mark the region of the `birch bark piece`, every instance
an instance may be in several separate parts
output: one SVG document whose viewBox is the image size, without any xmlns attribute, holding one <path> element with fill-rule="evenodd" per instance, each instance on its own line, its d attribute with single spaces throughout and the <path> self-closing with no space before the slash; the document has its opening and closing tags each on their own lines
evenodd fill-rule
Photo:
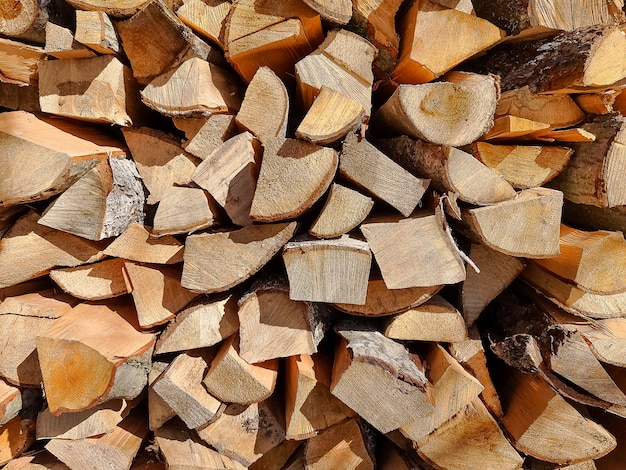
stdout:
<svg viewBox="0 0 626 470">
<path fill-rule="evenodd" d="M 81 411 L 115 398 L 132 399 L 139 395 L 147 383 L 147 376 L 155 338 L 154 334 L 140 333 L 127 319 L 133 317 L 132 307 L 121 303 L 102 304 L 80 304 L 54 322 L 46 332 L 37 336 L 37 352 L 40 362 L 46 396 L 51 413 L 56 414 L 68 411 Z"/>
<path fill-rule="evenodd" d="M 122 272 L 125 261 L 124 259 L 112 258 L 100 262 L 73 268 L 69 268 L 55 269 L 50 271 L 50 278 L 65 292 L 79 299 L 88 300 L 101 300 L 116 297 L 128 293 Z"/>
<path fill-rule="evenodd" d="M 92 11 L 102 11 L 113 16 L 118 18 L 131 16 L 147 5 L 150 0 L 70 0 L 69 3 L 77 9 Z"/>
<path fill-rule="evenodd" d="M 156 238 L 151 237 L 151 228 L 140 224 L 130 224 L 127 229 L 108 246 L 104 251 L 106 255 L 125 259 L 142 263 L 163 264 L 174 264 L 182 261 L 184 245 L 172 236 Z"/>
<path fill-rule="evenodd" d="M 407 217 L 415 210 L 431 180 L 415 177 L 364 139 L 360 140 L 355 134 L 349 134 L 344 142 L 339 165 L 339 174 L 376 197 L 386 202 Z"/>
<path fill-rule="evenodd" d="M 283 249 L 283 258 L 287 271 L 290 286 L 289 297 L 294 300 L 303 300 L 315 302 L 344 303 L 362 305 L 366 302 L 367 285 L 371 264 L 372 255 L 368 244 L 360 240 L 345 235 L 340 238 L 327 240 L 306 239 L 288 242 Z"/>
<path fill-rule="evenodd" d="M 0 38 L 0 72 L 3 76 L 3 82 L 9 83 L 21 86 L 38 86 L 38 64 L 45 56 L 45 49 L 42 47 L 28 45 L 21 42 L 4 38 Z"/>
<path fill-rule="evenodd" d="M 267 138 L 264 144 L 265 148 L 256 186 L 250 209 L 250 219 L 256 222 L 273 222 L 296 218 L 309 208 L 326 192 L 334 177 L 339 161 L 337 152 L 332 149 L 293 139 L 273 138 Z"/>
<path fill-rule="evenodd" d="M 222 29 L 225 21 L 231 9 L 232 5 L 230 1 L 222 0 L 218 0 L 207 3 L 200 0 L 184 0 L 183 3 L 176 11 L 177 16 L 198 35 L 223 49 L 222 36 Z"/>
<path fill-rule="evenodd" d="M 107 14 L 102 11 L 86 11 L 76 10 L 76 21 L 75 40 L 80 43 L 101 54 L 119 54 L 121 50 L 116 30 Z"/>
<path fill-rule="evenodd" d="M 152 235 L 159 237 L 167 235 L 185 234 L 217 225 L 220 219 L 220 211 L 215 202 L 202 189 L 173 186 L 165 190 L 159 203 L 154 219 L 154 225 L 152 231 Z"/>
<path fill-rule="evenodd" d="M 187 238 L 184 255 L 184 264 L 181 282 L 182 286 L 192 291 L 206 293 L 225 291 L 245 281 L 261 269 L 283 246 L 293 236 L 297 225 L 294 221 L 290 223 L 268 224 L 247 227 L 236 231 L 208 234 L 192 235 Z"/>
<path fill-rule="evenodd" d="M 22 410 L 22 398 L 20 389 L 9 384 L 3 380 L 0 380 L 0 426 L 4 425 L 17 416 Z"/>
<path fill-rule="evenodd" d="M 309 230 L 309 234 L 317 238 L 335 238 L 345 234 L 358 226 L 369 214 L 374 204 L 372 199 L 354 190 L 339 184 L 333 183 L 330 187 L 326 201 L 320 213 Z"/>
<path fill-rule="evenodd" d="M 348 23 L 352 16 L 352 5 L 351 1 L 345 0 L 304 0 L 307 5 L 319 13 L 323 19 L 336 24 L 344 25 Z"/>
<path fill-rule="evenodd" d="M 424 215 L 406 219 L 393 218 L 367 222 L 361 225 L 361 230 L 371 248 L 388 289 L 399 289 L 415 287 L 432 287 L 444 284 L 454 284 L 464 280 L 466 275 L 464 264 L 451 237 L 442 228 L 437 215 Z"/>
<path fill-rule="evenodd" d="M 45 50 L 47 54 L 58 59 L 75 59 L 95 57 L 95 52 L 76 41 L 71 30 L 50 22 L 47 22 L 45 29 Z"/>
<path fill-rule="evenodd" d="M 236 129 L 236 123 L 233 115 L 221 114 L 214 114 L 207 118 L 197 119 L 193 119 L 173 118 L 174 123 L 185 132 L 188 142 L 183 146 L 186 151 L 202 160 L 207 159 L 215 149 L 235 135 Z M 196 123 L 192 126 L 190 123 Z"/>
<path fill-rule="evenodd" d="M 476 140 L 492 126 L 499 90 L 497 79 L 493 75 L 485 76 L 456 71 L 453 75 L 448 75 L 443 79 L 454 80 L 420 85 L 400 85 L 390 98 L 375 114 L 374 123 L 397 134 L 404 134 L 434 143 L 456 147 L 466 145 Z"/>
</svg>

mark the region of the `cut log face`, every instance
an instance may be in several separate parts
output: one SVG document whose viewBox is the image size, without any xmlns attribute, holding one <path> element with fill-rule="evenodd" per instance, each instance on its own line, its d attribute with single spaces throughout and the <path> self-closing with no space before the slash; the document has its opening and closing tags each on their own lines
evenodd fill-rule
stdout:
<svg viewBox="0 0 626 470">
<path fill-rule="evenodd" d="M 9 462 L 14 458 L 19 457 L 33 443 L 35 436 L 34 422 L 31 420 L 23 419 L 19 416 L 18 415 L 0 428 L 0 466 Z"/>
<path fill-rule="evenodd" d="M 289 295 L 291 299 L 317 302 L 346 303 L 362 305 L 366 302 L 367 284 L 370 271 L 372 255 L 368 244 L 360 240 L 345 235 L 338 239 L 322 240 L 311 240 L 305 239 L 287 243 L 283 250 L 283 258 L 287 271 L 290 286 Z"/>
<path fill-rule="evenodd" d="M 12 460 L 3 467 L 7 470 L 70 470 L 70 468 L 60 461 L 50 453 L 44 450 L 33 455 L 19 457 Z"/>
<path fill-rule="evenodd" d="M 223 44 L 221 40 L 223 24 L 231 9 L 231 2 L 224 0 L 218 0 L 206 3 L 201 0 L 183 0 L 182 5 L 175 11 L 178 17 L 197 34 L 203 38 L 208 40 L 223 49 Z"/>
<path fill-rule="evenodd" d="M 184 234 L 216 225 L 220 217 L 219 209 L 216 204 L 202 189 L 173 186 L 164 192 L 154 217 L 154 226 L 151 234 L 160 237 L 165 235 Z"/>
<path fill-rule="evenodd" d="M 56 414 L 68 411 L 81 411 L 114 398 L 132 399 L 139 395 L 147 383 L 147 376 L 155 338 L 154 334 L 140 333 L 125 318 L 133 319 L 134 313 L 127 304 L 119 303 L 111 304 L 80 304 L 58 319 L 45 332 L 37 336 L 37 350 L 50 413 Z"/>
<path fill-rule="evenodd" d="M 67 2 L 78 9 L 92 11 L 102 11 L 115 17 L 120 18 L 132 16 L 148 4 L 150 0 L 70 0 Z"/>
<path fill-rule="evenodd" d="M 119 54 L 121 50 L 116 31 L 112 23 L 107 14 L 101 11 L 86 11 L 76 10 L 76 25 L 75 40 L 101 54 Z"/>
<path fill-rule="evenodd" d="M 361 225 L 361 229 L 371 248 L 388 289 L 399 289 L 415 287 L 430 287 L 456 283 L 465 279 L 465 266 L 452 239 L 442 228 L 439 218 L 435 215 L 427 215 L 404 219 L 373 220 Z"/>
<path fill-rule="evenodd" d="M 287 468 L 287 464 L 292 461 L 292 456 L 300 452 L 301 446 L 300 441 L 284 439 L 280 444 L 266 452 L 262 457 L 255 461 L 252 465 L 247 468 L 250 470 L 282 470 Z"/>
<path fill-rule="evenodd" d="M 323 19 L 335 24 L 345 25 L 349 22 L 352 16 L 352 3 L 348 0 L 303 0 L 307 5 L 319 13 Z"/>
<path fill-rule="evenodd" d="M 88 300 L 101 300 L 115 297 L 128 293 L 122 272 L 125 261 L 124 259 L 114 258 L 95 263 L 73 268 L 54 269 L 50 271 L 50 278 L 64 291 L 79 299 Z"/>
<path fill-rule="evenodd" d="M 410 353 L 401 345 L 375 331 L 363 330 L 352 330 L 342 327 L 337 332 L 343 337 L 336 348 L 331 387 L 331 393 L 360 415 L 380 432 L 385 433 L 395 430 L 406 424 L 434 413 L 434 407 L 431 403 L 432 398 L 431 385 L 418 365 L 420 360 Z"/>
<path fill-rule="evenodd" d="M 203 160 L 207 159 L 218 147 L 235 135 L 236 127 L 235 119 L 233 115 L 221 114 L 213 114 L 207 118 L 191 119 L 173 118 L 174 123 L 185 132 L 186 138 L 190 140 L 184 145 L 185 150 L 191 154 Z"/>
<path fill-rule="evenodd" d="M 0 34 L 8 36 L 17 36 L 27 31 L 37 19 L 39 7 L 37 0 L 18 0 L 12 5 L 10 5 L 0 13 Z"/>
<path fill-rule="evenodd" d="M 257 222 L 274 222 L 298 217 L 319 199 L 327 190 L 335 174 L 339 162 L 337 152 L 332 149 L 323 147 L 293 139 L 273 138 L 268 138 L 264 145 L 265 149 L 256 187 L 250 209 L 250 218 Z"/>
<path fill-rule="evenodd" d="M 53 23 L 47 22 L 45 31 L 46 41 L 45 50 L 47 54 L 59 59 L 75 59 L 95 57 L 96 53 L 76 41 L 72 32 L 68 29 Z"/>
<path fill-rule="evenodd" d="M 154 383 L 163 373 L 169 366 L 170 362 L 165 362 L 153 360 L 148 377 L 148 383 L 149 387 L 147 392 L 148 410 L 148 421 L 150 430 L 155 431 L 160 429 L 169 421 L 176 416 L 176 413 L 152 387 Z"/>
<path fill-rule="evenodd" d="M 283 246 L 293 235 L 297 226 L 296 222 L 289 223 L 269 224 L 246 227 L 237 231 L 209 234 L 192 235 L 187 238 L 184 255 L 184 264 L 181 282 L 182 286 L 195 292 L 209 293 L 214 292 L 223 292 L 245 281 L 261 269 Z"/>
<path fill-rule="evenodd" d="M 595 356 L 604 363 L 613 365 L 617 367 L 626 367 L 623 352 L 626 345 L 626 321 L 622 318 L 615 318 L 611 319 L 604 319 L 593 322 L 587 327 L 580 329 L 583 336 L 586 340 Z"/>
<path fill-rule="evenodd" d="M 20 389 L 10 385 L 3 380 L 0 380 L 0 427 L 6 424 L 11 420 L 16 417 L 18 413 L 22 410 L 23 403 Z"/>
<path fill-rule="evenodd" d="M 164 264 L 172 264 L 179 263 L 183 258 L 183 244 L 171 236 L 156 238 L 151 237 L 151 227 L 138 224 L 130 224 L 126 230 L 107 247 L 104 251 L 106 255 L 143 263 Z"/>
<path fill-rule="evenodd" d="M 374 117 L 374 122 L 398 134 L 404 134 L 434 143 L 456 147 L 470 144 L 491 128 L 499 91 L 498 82 L 494 76 L 484 76 L 459 72 L 444 77 L 451 81 L 419 85 L 400 85 L 389 100 L 378 110 Z"/>
<path fill-rule="evenodd" d="M 8 39 L 0 38 L 0 72 L 3 76 L 3 82 L 14 84 L 21 86 L 36 86 L 38 83 L 38 68 L 39 62 L 43 60 L 46 54 L 44 48 L 36 46 L 32 46 Z"/>
</svg>

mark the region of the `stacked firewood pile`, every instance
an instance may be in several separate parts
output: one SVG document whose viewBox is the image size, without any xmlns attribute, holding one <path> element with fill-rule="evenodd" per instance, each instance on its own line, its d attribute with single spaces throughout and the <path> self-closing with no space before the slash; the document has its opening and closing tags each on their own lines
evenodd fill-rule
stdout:
<svg viewBox="0 0 626 470">
<path fill-rule="evenodd" d="M 389 0 L 4 0 L 0 1 L 0 439 L 0 463 L 6 469 L 386 469 L 620 469 L 626 465 L 626 223 L 626 41 L 623 1 Z"/>
</svg>

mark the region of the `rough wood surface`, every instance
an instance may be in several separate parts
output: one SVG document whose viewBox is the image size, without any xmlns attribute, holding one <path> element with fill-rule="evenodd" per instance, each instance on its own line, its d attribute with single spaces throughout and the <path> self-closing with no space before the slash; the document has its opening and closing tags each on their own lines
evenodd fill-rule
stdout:
<svg viewBox="0 0 626 470">
<path fill-rule="evenodd" d="M 185 150 L 195 156 L 203 160 L 209 157 L 215 149 L 235 135 L 236 127 L 234 116 L 225 114 L 215 114 L 205 118 L 194 119 L 172 118 L 175 124 L 184 131 L 188 140 L 184 145 Z"/>
<path fill-rule="evenodd" d="M 358 226 L 369 214 L 374 204 L 372 199 L 354 190 L 333 182 L 329 189 L 327 198 L 323 207 L 318 216 L 309 229 L 309 234 L 317 238 L 333 238 L 338 237 L 347 233 Z"/>
<path fill-rule="evenodd" d="M 128 293 L 122 272 L 125 260 L 118 258 L 112 258 L 100 262 L 72 268 L 55 269 L 50 271 L 50 278 L 64 291 L 79 299 L 88 300 L 100 300 L 119 296 Z"/>
<path fill-rule="evenodd" d="M 121 50 L 116 30 L 113 24 L 107 14 L 101 11 L 86 11 L 76 10 L 76 21 L 75 40 L 101 54 L 119 54 Z"/>
<path fill-rule="evenodd" d="M 116 17 L 126 17 L 131 16 L 137 12 L 150 2 L 147 0 L 69 0 L 69 3 L 78 9 L 92 11 L 102 11 L 107 13 Z"/>
<path fill-rule="evenodd" d="M 0 465 L 3 465 L 11 461 L 13 458 L 18 457 L 31 445 L 35 438 L 34 431 L 34 422 L 31 420 L 23 419 L 19 416 L 18 415 L 0 428 Z"/>
<path fill-rule="evenodd" d="M 181 5 L 176 11 L 177 16 L 198 35 L 223 49 L 222 36 L 222 30 L 224 22 L 231 9 L 231 2 L 224 0 L 217 0 L 206 2 L 199 0 L 184 0 Z"/>
<path fill-rule="evenodd" d="M 6 424 L 11 420 L 16 417 L 18 413 L 22 410 L 23 403 L 20 389 L 9 384 L 3 380 L 0 380 L 0 427 Z"/>
<path fill-rule="evenodd" d="M 170 186 L 163 194 L 155 215 L 152 235 L 160 237 L 167 235 L 186 234 L 219 224 L 221 214 L 215 201 L 201 189 L 189 187 Z"/>
<path fill-rule="evenodd" d="M 49 22 L 46 25 L 46 35 L 45 52 L 50 55 L 58 59 L 75 59 L 95 57 L 96 53 L 76 41 L 71 30 Z"/>
<path fill-rule="evenodd" d="M 34 85 L 38 85 L 38 64 L 45 56 L 45 49 L 42 47 L 28 45 L 20 42 L 4 38 L 0 38 L 0 74 L 2 77 L 2 82 L 12 83 L 21 86 Z"/>
<path fill-rule="evenodd" d="M 171 236 L 166 236 L 158 238 L 151 237 L 151 227 L 135 223 L 129 225 L 127 229 L 108 246 L 104 251 L 106 255 L 125 259 L 142 263 L 163 264 L 172 264 L 179 263 L 183 258 L 183 244 L 175 238 Z"/>
</svg>

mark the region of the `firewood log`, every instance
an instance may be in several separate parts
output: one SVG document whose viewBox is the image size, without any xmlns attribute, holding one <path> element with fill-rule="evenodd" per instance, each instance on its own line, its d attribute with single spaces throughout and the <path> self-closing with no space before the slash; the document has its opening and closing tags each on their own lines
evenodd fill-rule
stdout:
<svg viewBox="0 0 626 470">
<path fill-rule="evenodd" d="M 50 22 L 46 23 L 45 53 L 59 59 L 71 59 L 90 58 L 96 56 L 95 52 L 76 41 L 71 30 Z"/>
<path fill-rule="evenodd" d="M 221 211 L 216 203 L 206 192 L 199 188 L 172 186 L 164 191 L 155 214 L 152 235 L 159 237 L 176 234 L 186 234 L 216 225 L 220 222 Z"/>
<path fill-rule="evenodd" d="M 37 19 L 39 11 L 39 4 L 37 0 L 19 0 L 3 8 L 0 14 L 0 34 L 8 36 L 17 36 L 27 31 Z"/>
<path fill-rule="evenodd" d="M 0 106 L 9 110 L 20 110 L 32 113 L 41 113 L 39 98 L 38 84 L 23 86 L 13 83 L 0 82 Z M 0 69 L 0 75 L 2 72 Z"/>
<path fill-rule="evenodd" d="M 290 459 L 300 449 L 301 445 L 300 441 L 284 439 L 280 444 L 266 452 L 257 460 L 253 464 L 249 466 L 249 470 L 283 470 Z"/>
<path fill-rule="evenodd" d="M 29 419 L 24 419 L 19 416 L 18 415 L 0 428 L 0 465 L 4 465 L 16 457 L 18 457 L 33 443 L 35 436 L 35 423 Z"/>
<path fill-rule="evenodd" d="M 22 398 L 20 389 L 9 384 L 3 380 L 0 380 L 0 426 L 4 425 L 17 416 L 22 409 Z"/>
<path fill-rule="evenodd" d="M 334 24 L 345 25 L 349 22 L 352 16 L 352 2 L 349 0 L 304 0 L 305 3 L 320 14 L 321 18 Z"/>
<path fill-rule="evenodd" d="M 183 0 L 182 4 L 176 11 L 177 16 L 198 35 L 223 49 L 222 36 L 222 31 L 224 23 L 230 11 L 232 6 L 230 1 L 220 0 L 212 1 L 207 3 L 200 0 Z"/>
<path fill-rule="evenodd" d="M 116 30 L 106 13 L 102 11 L 86 11 L 76 10 L 76 28 L 74 37 L 76 41 L 92 49 L 100 54 L 119 54 L 121 50 Z"/>
<path fill-rule="evenodd" d="M 37 86 L 38 82 L 39 63 L 45 56 L 45 49 L 42 47 L 29 45 L 16 41 L 4 38 L 0 38 L 0 75 L 2 78 L 2 82 L 14 84 L 21 86 Z"/>
<path fill-rule="evenodd" d="M 101 300 L 119 296 L 128 292 L 124 279 L 122 271 L 125 261 L 124 259 L 116 258 L 112 258 L 100 262 L 72 268 L 67 268 L 55 269 L 50 271 L 50 278 L 64 291 L 79 299 L 86 300 Z"/>
<path fill-rule="evenodd" d="M 147 393 L 148 411 L 148 421 L 149 429 L 153 431 L 159 430 L 166 423 L 176 416 L 176 413 L 168 404 L 152 387 L 154 383 L 163 373 L 169 366 L 171 362 L 166 362 L 157 360 L 153 360 L 148 376 L 148 389 Z"/>
<path fill-rule="evenodd" d="M 47 451 L 43 450 L 34 454 L 13 459 L 3 467 L 7 470 L 69 470 L 71 469 Z"/>
<path fill-rule="evenodd" d="M 185 132 L 186 138 L 189 139 L 183 146 L 186 151 L 202 160 L 207 159 L 215 149 L 235 135 L 236 129 L 236 125 L 234 116 L 225 114 L 213 114 L 207 118 L 197 119 L 191 119 L 173 118 L 174 123 Z"/>
<path fill-rule="evenodd" d="M 91 11 L 102 11 L 117 18 L 122 18 L 131 16 L 136 13 L 148 4 L 150 0 L 69 0 L 68 2 L 77 9 Z"/>
<path fill-rule="evenodd" d="M 537 94 L 530 91 L 528 85 L 523 87 L 506 91 L 502 93 L 495 112 L 495 117 L 497 118 L 509 115 L 537 122 L 545 123 L 551 126 L 563 128 L 572 126 L 577 124 L 584 120 L 585 114 L 576 104 L 570 95 L 566 94 Z"/>
<path fill-rule="evenodd" d="M 130 224 L 127 229 L 108 246 L 105 250 L 105 254 L 111 256 L 144 263 L 163 264 L 174 264 L 182 261 L 183 245 L 178 240 L 171 236 L 156 238 L 151 237 L 151 227 L 138 224 Z"/>
<path fill-rule="evenodd" d="M 347 233 L 358 226 L 369 214 L 374 204 L 372 199 L 354 190 L 336 183 L 333 183 L 330 187 L 326 201 L 320 213 L 309 230 L 309 234 L 317 238 L 333 238 L 338 237 Z"/>
<path fill-rule="evenodd" d="M 504 115 L 495 119 L 493 125 L 488 132 L 481 137 L 483 140 L 494 141 L 501 141 L 521 139 L 535 139 L 540 135 L 551 130 L 551 125 L 544 122 L 539 122 L 513 115 Z"/>
<path fill-rule="evenodd" d="M 574 99 L 577 104 L 585 113 L 592 114 L 607 114 L 613 112 L 613 104 L 615 100 L 620 92 L 615 90 L 608 90 L 608 91 L 597 93 L 587 93 L 574 96 Z"/>
</svg>

